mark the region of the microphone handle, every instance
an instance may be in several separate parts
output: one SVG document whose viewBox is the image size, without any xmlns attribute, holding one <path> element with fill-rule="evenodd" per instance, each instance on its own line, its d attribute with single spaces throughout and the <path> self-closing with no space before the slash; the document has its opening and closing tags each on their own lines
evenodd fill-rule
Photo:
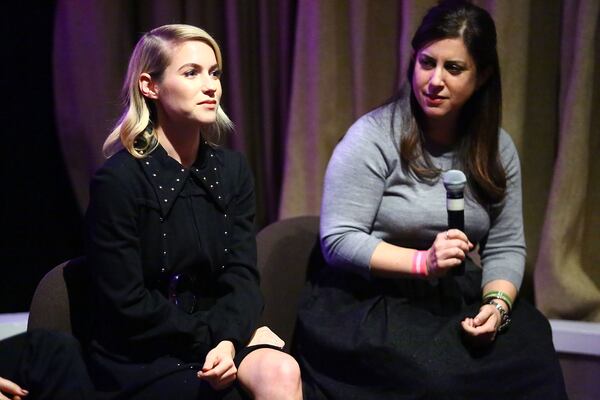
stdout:
<svg viewBox="0 0 600 400">
<path fill-rule="evenodd" d="M 448 210 L 448 229 L 458 229 L 464 232 L 464 210 Z M 456 267 L 451 270 L 452 274 L 456 276 L 460 276 L 464 275 L 465 271 L 465 262 L 463 261 L 460 266 Z"/>
</svg>

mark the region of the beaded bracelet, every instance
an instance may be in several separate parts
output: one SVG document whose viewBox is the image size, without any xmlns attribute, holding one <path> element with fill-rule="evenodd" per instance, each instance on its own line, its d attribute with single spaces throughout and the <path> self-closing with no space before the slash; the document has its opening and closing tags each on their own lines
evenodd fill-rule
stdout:
<svg viewBox="0 0 600 400">
<path fill-rule="evenodd" d="M 503 308 L 501 304 L 495 301 L 495 298 L 490 298 L 488 301 L 484 300 L 481 305 L 489 304 L 494 306 L 499 312 L 501 316 L 500 323 L 497 329 L 497 332 L 500 333 L 507 329 L 511 321 L 509 313 Z"/>
<path fill-rule="evenodd" d="M 509 310 L 508 311 L 512 310 L 513 306 L 513 303 L 511 298 L 505 293 L 501 291 L 492 291 L 485 293 L 483 296 L 483 301 L 485 302 L 488 300 L 492 299 L 496 299 L 503 300 L 507 305 Z"/>
</svg>

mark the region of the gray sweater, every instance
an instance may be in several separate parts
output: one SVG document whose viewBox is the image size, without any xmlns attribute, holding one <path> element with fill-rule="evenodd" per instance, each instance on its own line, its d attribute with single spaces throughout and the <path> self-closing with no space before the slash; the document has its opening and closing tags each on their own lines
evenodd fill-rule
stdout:
<svg viewBox="0 0 600 400">
<path fill-rule="evenodd" d="M 402 167 L 398 150 L 401 129 L 400 112 L 396 112 L 395 133 L 391 128 L 392 105 L 386 105 L 367 114 L 356 121 L 336 147 L 326 171 L 321 214 L 321 238 L 324 255 L 330 265 L 349 269 L 369 277 L 369 263 L 374 249 L 382 241 L 408 248 L 425 249 L 430 247 L 438 233 L 447 230 L 446 192 L 441 179 L 431 185 L 417 181 Z M 517 152 L 509 135 L 504 130 L 499 131 L 499 144 L 501 159 L 507 175 L 507 191 L 503 203 L 484 208 L 470 196 L 465 196 L 465 232 L 472 243 L 479 244 L 483 271 L 482 285 L 497 279 L 507 280 L 520 287 L 524 271 L 525 245 L 523 229 L 520 166 Z M 453 151 L 430 154 L 434 165 L 444 170 L 453 169 Z"/>
</svg>

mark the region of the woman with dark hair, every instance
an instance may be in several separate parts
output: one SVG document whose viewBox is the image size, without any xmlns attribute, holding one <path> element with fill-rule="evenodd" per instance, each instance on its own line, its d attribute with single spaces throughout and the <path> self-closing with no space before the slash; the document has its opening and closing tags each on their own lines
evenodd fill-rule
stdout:
<svg viewBox="0 0 600 400">
<path fill-rule="evenodd" d="M 321 218 L 321 245 L 327 264 L 312 276 L 302 299 L 294 347 L 302 370 L 306 399 L 566 399 L 563 379 L 553 346 L 548 322 L 537 310 L 517 297 L 524 271 L 525 251 L 522 216 L 520 167 L 517 152 L 508 134 L 500 128 L 501 88 L 494 21 L 485 10 L 465 2 L 445 1 L 429 10 L 412 39 L 413 53 L 408 72 L 407 86 L 394 100 L 358 119 L 336 147 L 326 172 Z M 465 230 L 448 229 L 443 173 L 452 169 L 462 170 L 467 178 L 465 193 Z M 481 267 L 471 261 L 475 250 L 479 253 Z M 467 272 L 456 274 L 462 264 Z"/>
<path fill-rule="evenodd" d="M 284 343 L 267 328 L 258 326 L 263 304 L 259 288 L 254 227 L 255 198 L 251 172 L 242 154 L 217 146 L 218 138 L 233 126 L 220 105 L 222 60 L 219 46 L 208 33 L 194 26 L 175 24 L 158 27 L 141 36 L 131 56 L 124 86 L 125 105 L 121 118 L 105 142 L 104 151 L 109 158 L 92 179 L 87 216 L 87 260 L 91 273 L 94 298 L 94 327 L 88 351 L 88 364 L 91 377 L 103 398 L 141 399 L 211 399 L 251 397 L 258 399 L 302 399 L 299 369 L 294 359 L 280 350 Z"/>
</svg>

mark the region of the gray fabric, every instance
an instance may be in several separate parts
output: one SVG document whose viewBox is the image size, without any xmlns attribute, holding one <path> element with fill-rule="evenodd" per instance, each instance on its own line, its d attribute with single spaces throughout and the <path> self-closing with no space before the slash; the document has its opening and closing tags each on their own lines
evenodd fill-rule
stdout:
<svg viewBox="0 0 600 400">
<path fill-rule="evenodd" d="M 410 248 L 426 249 L 430 247 L 437 233 L 447 230 L 446 193 L 441 180 L 431 185 L 418 182 L 402 168 L 398 150 L 401 127 L 400 112 L 396 113 L 395 132 L 391 128 L 392 105 L 388 105 L 369 113 L 355 122 L 335 149 L 326 171 L 320 226 L 322 246 L 326 259 L 332 265 L 352 269 L 364 275 L 369 275 L 369 262 L 375 247 L 383 240 L 389 243 Z M 519 289 L 523 278 L 525 257 L 525 244 L 523 231 L 520 166 L 516 149 L 509 135 L 502 129 L 499 134 L 501 158 L 507 174 L 507 196 L 501 205 L 485 209 L 470 196 L 465 196 L 465 233 L 474 244 L 480 243 L 483 269 L 482 285 L 497 278 L 510 281 Z M 445 170 L 455 167 L 452 151 L 430 154 L 435 165 Z M 490 217 L 492 212 L 498 215 L 494 218 Z"/>
</svg>

